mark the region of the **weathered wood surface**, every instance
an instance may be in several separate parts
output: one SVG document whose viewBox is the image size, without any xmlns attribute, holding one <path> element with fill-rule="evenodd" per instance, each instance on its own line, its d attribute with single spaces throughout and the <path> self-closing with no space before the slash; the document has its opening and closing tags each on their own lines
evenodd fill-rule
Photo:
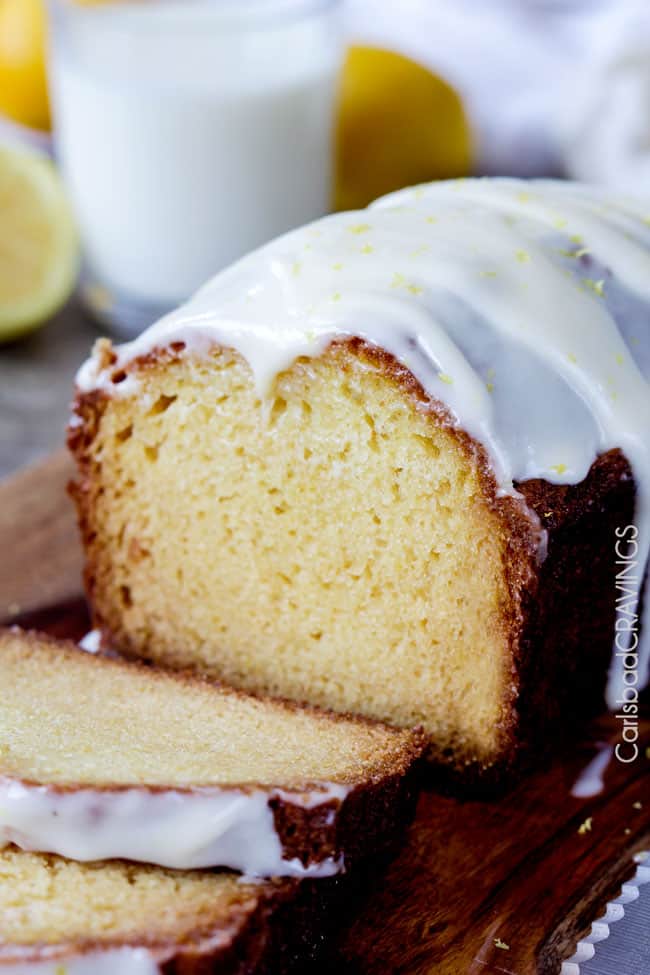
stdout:
<svg viewBox="0 0 650 975">
<path fill-rule="evenodd" d="M 66 493 L 66 485 L 72 474 L 72 465 L 66 451 L 61 450 L 44 461 L 19 473 L 0 483 L 0 619 L 6 619 L 66 602 L 81 595 L 81 554 L 72 502 Z"/>
</svg>

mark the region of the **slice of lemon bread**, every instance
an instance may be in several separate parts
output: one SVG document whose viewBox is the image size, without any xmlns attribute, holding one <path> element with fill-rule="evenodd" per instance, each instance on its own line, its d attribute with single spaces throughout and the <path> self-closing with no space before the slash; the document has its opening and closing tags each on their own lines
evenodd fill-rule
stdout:
<svg viewBox="0 0 650 975">
<path fill-rule="evenodd" d="M 183 869 L 212 866 L 228 867 L 255 876 L 328 876 L 395 843 L 412 810 L 416 761 L 422 749 L 421 734 L 253 697 L 202 681 L 83 652 L 75 646 L 15 629 L 0 631 L 0 680 L 4 695 L 0 710 L 0 842 L 84 861 L 119 858 Z"/>
<path fill-rule="evenodd" d="M 203 871 L 181 872 L 121 862 L 82 864 L 49 855 L 25 852 L 12 847 L 0 851 L 0 970 L 8 975 L 148 975 L 203 975 L 213 972 L 236 975 L 283 975 L 320 937 L 318 903 L 310 881 L 281 880 L 245 883 L 232 873 Z"/>
<path fill-rule="evenodd" d="M 190 302 L 123 347 L 100 343 L 77 377 L 78 396 L 68 438 L 80 471 L 73 487 L 85 546 L 87 590 L 95 624 L 124 653 L 178 667 L 192 667 L 239 685 L 428 731 L 430 757 L 467 779 L 500 775 L 527 753 L 534 756 L 578 715 L 603 708 L 608 669 L 610 706 L 624 701 L 626 664 L 646 684 L 650 627 L 616 633 L 618 558 L 636 560 L 621 580 L 633 619 L 650 546 L 650 360 L 647 355 L 650 314 L 650 241 L 644 205 L 571 184 L 471 180 L 415 188 L 354 214 L 337 214 L 278 239 L 216 276 Z"/>
</svg>

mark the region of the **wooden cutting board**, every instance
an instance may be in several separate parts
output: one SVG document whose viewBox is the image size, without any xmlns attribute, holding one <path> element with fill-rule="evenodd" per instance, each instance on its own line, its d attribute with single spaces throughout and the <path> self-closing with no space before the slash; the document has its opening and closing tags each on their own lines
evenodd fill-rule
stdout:
<svg viewBox="0 0 650 975">
<path fill-rule="evenodd" d="M 626 766 L 613 759 L 606 773 L 604 792 L 589 800 L 572 798 L 570 788 L 583 767 L 595 756 L 597 742 L 616 741 L 616 720 L 604 715 L 574 746 L 558 756 L 551 766 L 522 781 L 510 794 L 496 801 L 461 801 L 425 790 L 404 850 L 373 891 L 340 944 L 336 967 L 339 975 L 529 975 L 560 972 L 561 960 L 573 954 L 575 943 L 634 870 L 633 853 L 650 848 L 650 765 L 645 750 L 650 747 L 650 721 L 641 722 L 640 760 Z M 89 626 L 80 586 L 81 559 L 72 508 L 64 489 L 72 470 L 63 452 L 0 485 L 0 620 L 38 626 L 58 635 L 78 638 Z"/>
</svg>

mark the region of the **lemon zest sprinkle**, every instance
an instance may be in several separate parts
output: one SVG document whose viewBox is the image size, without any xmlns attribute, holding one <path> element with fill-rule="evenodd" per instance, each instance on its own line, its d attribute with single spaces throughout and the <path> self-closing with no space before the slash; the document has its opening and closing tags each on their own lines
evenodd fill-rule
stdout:
<svg viewBox="0 0 650 975">
<path fill-rule="evenodd" d="M 592 831 L 593 821 L 593 817 L 589 816 L 584 821 L 579 827 L 577 831 L 579 835 L 584 835 L 587 833 Z"/>
<path fill-rule="evenodd" d="M 510 950 L 510 946 L 498 937 L 494 937 L 494 943 L 495 947 L 502 950 Z"/>
<path fill-rule="evenodd" d="M 441 381 L 449 385 L 453 384 L 453 378 L 447 374 L 442 372 L 438 372 L 438 377 Z"/>
<path fill-rule="evenodd" d="M 367 243 L 360 249 L 360 253 L 365 254 L 369 254 L 373 252 L 374 250 L 373 246 Z"/>
<path fill-rule="evenodd" d="M 550 469 L 556 472 L 559 476 L 565 473 L 567 469 L 567 465 L 563 463 L 560 463 L 555 465 L 551 465 Z"/>
<path fill-rule="evenodd" d="M 531 255 L 526 251 L 521 249 L 516 252 L 516 256 L 517 260 L 521 263 L 526 263 L 531 261 Z"/>
<path fill-rule="evenodd" d="M 600 297 L 604 297 L 604 287 L 605 283 L 604 278 L 596 281 L 592 279 L 586 278 L 584 280 L 584 284 L 586 288 L 592 291 Z"/>
<path fill-rule="evenodd" d="M 361 224 L 350 225 L 348 228 L 349 232 L 355 234 L 362 234 L 368 232 L 371 228 L 369 224 L 365 223 L 359 223 Z"/>
</svg>

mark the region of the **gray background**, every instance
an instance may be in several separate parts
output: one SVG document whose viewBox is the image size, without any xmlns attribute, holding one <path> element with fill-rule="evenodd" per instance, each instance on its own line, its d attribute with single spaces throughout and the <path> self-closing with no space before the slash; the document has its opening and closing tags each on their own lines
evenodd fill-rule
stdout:
<svg viewBox="0 0 650 975">
<path fill-rule="evenodd" d="M 88 353 L 99 332 L 74 299 L 57 316 L 32 335 L 10 344 L 0 346 L 0 478 L 62 446 L 64 441 L 75 372 Z"/>
</svg>

